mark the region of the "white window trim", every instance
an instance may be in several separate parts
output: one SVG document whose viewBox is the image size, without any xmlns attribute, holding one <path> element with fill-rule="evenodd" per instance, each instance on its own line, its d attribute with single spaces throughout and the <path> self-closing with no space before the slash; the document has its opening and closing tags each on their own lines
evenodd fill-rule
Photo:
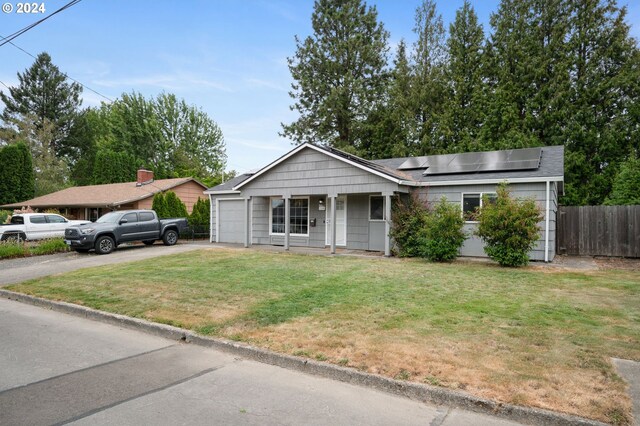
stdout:
<svg viewBox="0 0 640 426">
<path fill-rule="evenodd" d="M 310 197 L 298 196 L 290 197 L 290 199 L 306 199 L 308 203 L 307 226 L 307 233 L 305 234 L 290 233 L 289 236 L 300 237 L 309 237 L 310 221 L 310 207 L 311 209 Z M 273 227 L 272 216 L 272 200 L 284 200 L 284 197 L 269 197 L 269 236 L 284 236 L 286 233 L 276 233 L 272 232 Z M 286 218 L 286 211 L 285 213 L 285 220 Z M 289 202 L 289 208 L 291 207 Z"/>
<path fill-rule="evenodd" d="M 464 199 L 465 195 L 479 195 L 480 199 L 480 203 L 479 208 L 482 208 L 483 204 L 483 199 L 484 195 L 496 195 L 497 198 L 497 193 L 495 192 L 488 191 L 486 192 L 466 192 L 461 193 L 461 199 L 460 203 L 461 213 L 464 219 Z M 471 221 L 465 220 L 465 223 L 471 224 L 475 224 L 479 222 L 477 221 Z"/>
<path fill-rule="evenodd" d="M 369 195 L 368 217 L 368 218 L 370 222 L 385 222 L 386 218 L 385 217 L 386 208 L 385 210 L 386 204 L 385 196 L 381 195 L 377 195 L 371 194 L 373 195 Z M 382 198 L 383 204 L 383 218 L 381 219 L 372 219 L 371 216 L 371 199 L 374 197 L 378 197 Z"/>
</svg>

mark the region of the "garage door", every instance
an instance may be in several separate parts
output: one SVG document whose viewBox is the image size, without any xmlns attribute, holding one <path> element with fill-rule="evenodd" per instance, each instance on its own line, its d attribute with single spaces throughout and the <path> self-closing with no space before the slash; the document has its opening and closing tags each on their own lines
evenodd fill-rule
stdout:
<svg viewBox="0 0 640 426">
<path fill-rule="evenodd" d="M 219 200 L 219 215 L 218 219 L 219 223 L 219 242 L 224 243 L 243 243 L 244 241 L 245 228 L 244 217 L 244 200 Z"/>
</svg>

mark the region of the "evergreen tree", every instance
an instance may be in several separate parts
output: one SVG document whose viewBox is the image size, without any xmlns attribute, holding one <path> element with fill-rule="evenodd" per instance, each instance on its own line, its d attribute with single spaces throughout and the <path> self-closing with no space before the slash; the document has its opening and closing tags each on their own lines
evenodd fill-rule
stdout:
<svg viewBox="0 0 640 426">
<path fill-rule="evenodd" d="M 605 203 L 609 205 L 640 205 L 640 159 L 632 155 L 629 159 L 622 163 L 612 185 L 612 190 Z"/>
<path fill-rule="evenodd" d="M 201 199 L 199 197 L 193 207 L 191 215 L 189 217 L 189 223 L 191 226 L 208 227 L 210 223 L 210 202 L 209 198 Z"/>
<path fill-rule="evenodd" d="M 35 180 L 33 162 L 31 154 L 27 145 L 23 142 L 19 142 L 15 144 L 20 154 L 19 167 L 17 171 L 19 178 L 19 185 L 17 193 L 18 202 L 28 200 L 34 197 L 35 193 Z"/>
<path fill-rule="evenodd" d="M 96 153 L 95 164 L 93 170 L 93 184 L 104 184 L 135 181 L 138 167 L 134 157 L 130 154 L 126 152 L 116 152 L 106 149 L 101 149 Z"/>
<path fill-rule="evenodd" d="M 167 213 L 167 208 L 164 193 L 160 192 L 154 195 L 152 205 L 152 210 L 154 210 L 159 218 L 164 218 L 171 217 Z"/>
<path fill-rule="evenodd" d="M 414 106 L 412 96 L 413 81 L 412 68 L 407 55 L 405 41 L 401 40 L 398 46 L 394 63 L 394 67 L 391 71 L 386 96 L 371 113 L 368 118 L 367 134 L 363 141 L 362 149 L 360 153 L 367 158 L 373 159 L 408 156 L 419 152 L 419 146 L 412 141 L 412 136 L 415 124 L 414 119 Z"/>
<path fill-rule="evenodd" d="M 636 40 L 629 35 L 629 26 L 625 23 L 626 9 L 617 7 L 615 0 L 571 0 L 572 11 L 571 31 L 568 43 L 570 47 L 572 86 L 570 93 L 566 135 L 566 194 L 563 198 L 564 205 L 601 204 L 609 192 L 620 163 L 624 160 L 629 152 L 640 149 L 640 57 Z"/>
<path fill-rule="evenodd" d="M 11 144 L 0 149 L 0 204 L 8 204 L 22 201 L 20 195 L 22 191 L 20 178 L 22 163 L 22 156 L 17 144 Z"/>
<path fill-rule="evenodd" d="M 165 214 L 171 218 L 184 218 L 188 217 L 187 209 L 185 205 L 172 190 L 165 193 L 164 199 L 166 206 Z"/>
<path fill-rule="evenodd" d="M 450 25 L 447 46 L 449 58 L 446 71 L 446 77 L 448 84 L 448 91 L 442 121 L 442 130 L 447 152 L 459 152 L 478 151 L 482 149 L 479 140 L 479 132 L 484 119 L 483 106 L 483 95 L 485 91 L 483 76 L 483 63 L 484 35 L 482 26 L 478 22 L 477 16 L 469 1 L 465 0 L 464 4 L 456 13 L 455 21 Z"/>
<path fill-rule="evenodd" d="M 306 142 L 321 143 L 331 146 L 356 152 L 361 149 L 368 116 L 382 97 L 385 89 L 388 33 L 377 19 L 376 7 L 368 7 L 360 0 L 315 0 L 312 18 L 313 35 L 302 41 L 296 36 L 297 49 L 294 57 L 288 58 L 289 68 L 294 81 L 290 95 L 296 102 L 290 107 L 301 115 L 294 123 L 283 125 L 282 136 L 288 137 L 298 144 Z"/>
<path fill-rule="evenodd" d="M 445 32 L 441 15 L 437 12 L 435 0 L 425 0 L 416 10 L 414 31 L 417 36 L 414 52 L 414 59 L 415 67 L 413 87 L 413 102 L 416 121 L 413 138 L 415 142 L 420 145 L 420 154 L 433 154 L 445 152 L 447 148 L 444 144 L 441 125 L 444 103 L 446 95 L 445 66 L 447 59 L 447 54 L 445 42 Z"/>
<path fill-rule="evenodd" d="M 77 83 L 69 83 L 65 74 L 61 72 L 57 66 L 52 63 L 50 55 L 44 52 L 38 55 L 32 66 L 23 73 L 17 73 L 19 85 L 8 89 L 9 93 L 0 92 L 0 100 L 6 105 L 1 116 L 6 125 L 10 125 L 12 120 L 29 115 L 34 117 L 36 129 L 41 130 L 45 125 L 45 120 L 53 126 L 52 148 L 55 155 L 61 157 L 68 154 L 65 138 L 68 136 L 81 103 L 80 95 L 83 88 Z"/>
</svg>

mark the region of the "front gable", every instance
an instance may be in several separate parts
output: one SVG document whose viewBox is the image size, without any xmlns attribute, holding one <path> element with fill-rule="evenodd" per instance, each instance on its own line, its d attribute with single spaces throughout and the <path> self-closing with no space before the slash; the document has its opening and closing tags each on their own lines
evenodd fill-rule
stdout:
<svg viewBox="0 0 640 426">
<path fill-rule="evenodd" d="M 364 166 L 352 163 L 347 159 L 343 159 L 321 149 L 309 146 L 302 146 L 264 169 L 235 188 L 245 196 L 296 195 L 320 195 L 350 193 L 370 193 L 393 192 L 399 190 L 400 180 L 374 170 L 369 170 Z"/>
</svg>

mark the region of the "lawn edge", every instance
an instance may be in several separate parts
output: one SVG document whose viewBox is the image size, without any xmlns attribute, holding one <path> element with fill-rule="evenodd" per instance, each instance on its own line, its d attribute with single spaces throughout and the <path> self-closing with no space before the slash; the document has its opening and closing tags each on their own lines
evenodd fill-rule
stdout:
<svg viewBox="0 0 640 426">
<path fill-rule="evenodd" d="M 339 381 L 371 388 L 415 400 L 453 407 L 527 424 L 544 425 L 599 426 L 605 423 L 577 416 L 542 409 L 511 405 L 477 397 L 463 392 L 412 382 L 398 380 L 349 368 L 290 355 L 282 354 L 252 346 L 248 344 L 224 339 L 201 336 L 190 330 L 98 310 L 66 302 L 51 300 L 6 290 L 0 288 L 0 297 L 64 313 L 143 332 L 165 338 L 215 349 L 263 363 L 273 365 Z"/>
</svg>

